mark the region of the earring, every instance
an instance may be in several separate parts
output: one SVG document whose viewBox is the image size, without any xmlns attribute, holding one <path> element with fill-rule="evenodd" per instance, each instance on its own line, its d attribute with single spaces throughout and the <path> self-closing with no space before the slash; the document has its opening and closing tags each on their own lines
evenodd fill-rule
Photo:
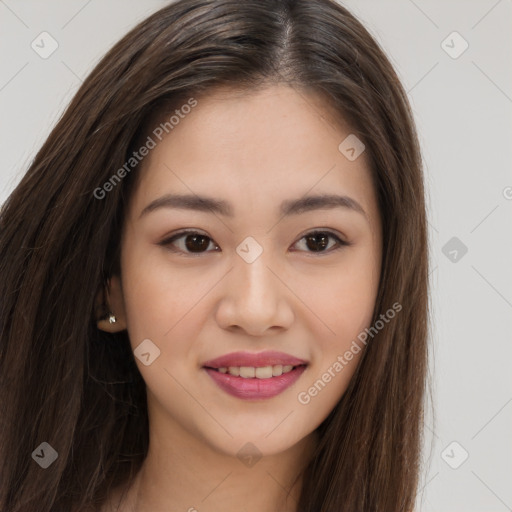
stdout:
<svg viewBox="0 0 512 512">
<path fill-rule="evenodd" d="M 117 320 L 114 314 L 112 313 L 110 313 L 109 318 L 109 323 L 112 324 L 116 323 Z"/>
</svg>

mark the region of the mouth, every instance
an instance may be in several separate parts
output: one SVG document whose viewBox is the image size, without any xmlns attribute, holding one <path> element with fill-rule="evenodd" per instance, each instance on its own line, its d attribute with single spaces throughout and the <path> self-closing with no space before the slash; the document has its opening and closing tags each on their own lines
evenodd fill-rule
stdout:
<svg viewBox="0 0 512 512">
<path fill-rule="evenodd" d="M 246 400 L 258 400 L 271 398 L 281 393 L 295 383 L 306 369 L 310 362 L 283 352 L 266 350 L 258 353 L 243 351 L 229 353 L 203 363 L 202 368 L 219 388 L 232 396 Z"/>
<path fill-rule="evenodd" d="M 247 366 L 232 366 L 216 367 L 204 366 L 204 368 L 223 374 L 227 374 L 235 377 L 239 377 L 245 379 L 268 379 L 292 372 L 294 370 L 300 367 L 306 368 L 307 364 L 300 364 L 298 365 L 270 365 L 257 367 Z"/>
<path fill-rule="evenodd" d="M 286 353 L 277 351 L 266 350 L 266 351 L 256 353 L 247 351 L 240 351 L 226 354 L 217 358 L 203 362 L 201 366 L 221 371 L 221 373 L 229 373 L 230 369 L 241 369 L 243 373 L 233 374 L 235 376 L 246 376 L 249 378 L 255 377 L 252 373 L 252 369 L 259 369 L 260 376 L 267 375 L 267 379 L 273 376 L 274 371 L 277 373 L 284 370 L 288 371 L 292 368 L 298 366 L 308 364 L 308 361 Z M 266 377 L 257 377 L 261 379 Z"/>
</svg>

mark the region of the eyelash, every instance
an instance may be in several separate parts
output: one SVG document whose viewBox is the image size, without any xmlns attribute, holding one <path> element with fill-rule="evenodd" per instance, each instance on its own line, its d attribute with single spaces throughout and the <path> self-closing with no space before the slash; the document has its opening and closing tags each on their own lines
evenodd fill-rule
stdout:
<svg viewBox="0 0 512 512">
<path fill-rule="evenodd" d="M 196 257 L 213 251 L 207 251 L 194 253 L 190 252 L 186 252 L 172 247 L 172 243 L 181 238 L 187 235 L 200 235 L 206 238 L 213 242 L 212 238 L 205 234 L 195 230 L 185 230 L 177 233 L 159 243 L 158 245 L 162 246 L 175 253 L 180 253 L 183 255 Z M 319 234 L 323 234 L 334 239 L 337 243 L 337 247 L 336 245 L 325 251 L 308 251 L 310 254 L 322 256 L 334 252 L 351 245 L 351 243 L 344 241 L 332 231 L 320 229 L 316 229 L 307 233 L 297 241 L 301 241 L 309 236 L 314 236 Z"/>
</svg>

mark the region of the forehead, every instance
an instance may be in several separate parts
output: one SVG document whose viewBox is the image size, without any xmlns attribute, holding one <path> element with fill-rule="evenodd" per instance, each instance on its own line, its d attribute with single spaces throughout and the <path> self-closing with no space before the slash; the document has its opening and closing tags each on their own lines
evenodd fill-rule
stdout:
<svg viewBox="0 0 512 512">
<path fill-rule="evenodd" d="M 338 148 L 341 142 L 351 133 L 350 128 L 339 116 L 333 115 L 333 107 L 319 96 L 284 85 L 275 85 L 252 91 L 244 91 L 222 88 L 196 98 L 197 104 L 193 109 L 184 109 L 172 129 L 159 140 L 154 137 L 156 144 L 143 162 L 138 189 L 135 199 L 135 208 L 141 211 L 147 202 L 164 193 L 174 192 L 213 196 L 226 199 L 235 204 L 280 203 L 285 198 L 304 195 L 309 191 L 320 193 L 337 192 L 354 196 L 371 212 L 375 200 L 370 170 L 365 153 L 353 161 L 348 160 Z"/>
</svg>

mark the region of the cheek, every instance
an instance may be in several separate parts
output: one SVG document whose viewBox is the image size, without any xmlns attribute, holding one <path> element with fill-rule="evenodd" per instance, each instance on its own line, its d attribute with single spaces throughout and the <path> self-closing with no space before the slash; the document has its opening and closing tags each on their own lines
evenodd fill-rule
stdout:
<svg viewBox="0 0 512 512">
<path fill-rule="evenodd" d="M 371 323 L 378 287 L 379 272 L 378 255 L 367 250 L 349 252 L 342 263 L 329 271 L 309 277 L 304 276 L 300 278 L 300 293 L 307 298 L 307 304 L 318 318 L 309 328 L 316 333 L 315 341 L 312 347 L 312 356 L 315 363 L 297 396 L 298 402 L 316 417 L 323 418 L 332 410 L 347 388 L 366 347 L 364 339 L 358 338 Z"/>
<path fill-rule="evenodd" d="M 326 334 L 323 338 L 329 340 L 329 333 L 331 338 L 329 345 L 336 344 L 336 340 L 342 341 L 349 336 L 357 335 L 371 320 L 378 290 L 379 278 L 378 254 L 372 252 L 369 247 L 351 248 L 334 263 L 328 263 L 315 267 L 295 269 L 293 278 L 294 290 L 301 299 L 305 302 L 324 324 L 324 330 Z"/>
<path fill-rule="evenodd" d="M 190 272 L 170 272 L 165 258 L 159 249 L 141 250 L 142 244 L 133 243 L 125 246 L 122 270 L 123 291 L 128 331 L 132 346 L 136 347 L 141 340 L 148 338 L 152 340 L 163 350 L 166 339 L 174 336 L 175 332 L 187 325 L 193 328 L 195 323 L 187 321 L 189 310 L 193 315 L 194 307 L 211 287 L 206 279 L 194 278 Z"/>
<path fill-rule="evenodd" d="M 357 281 L 352 278 L 339 277 L 327 284 L 323 291 L 319 285 L 314 293 L 310 291 L 308 295 L 308 304 L 315 313 L 317 320 L 308 327 L 316 334 L 313 350 L 315 358 L 319 363 L 317 370 L 321 372 L 325 371 L 334 364 L 338 356 L 342 356 L 354 346 L 355 341 L 360 348 L 353 349 L 353 353 L 348 355 L 350 368 L 344 369 L 344 374 L 351 373 L 364 349 L 364 343 L 358 341 L 358 337 L 371 323 L 376 295 L 376 290 L 371 283 Z"/>
<path fill-rule="evenodd" d="M 208 300 L 204 297 L 212 286 L 208 279 L 193 278 L 189 272 L 170 272 L 163 256 L 157 251 L 137 251 L 135 246 L 131 251 L 127 246 L 123 269 L 123 288 L 128 334 L 132 348 L 137 356 L 137 348 L 150 339 L 151 362 L 147 365 L 136 356 L 135 362 L 147 386 L 147 391 L 167 410 L 183 409 L 187 411 L 186 403 L 189 398 L 183 390 L 182 385 L 189 386 L 190 372 L 195 371 L 197 355 L 193 353 L 191 340 L 200 338 L 201 322 L 197 319 Z M 158 355 L 153 359 L 153 353 Z"/>
</svg>

